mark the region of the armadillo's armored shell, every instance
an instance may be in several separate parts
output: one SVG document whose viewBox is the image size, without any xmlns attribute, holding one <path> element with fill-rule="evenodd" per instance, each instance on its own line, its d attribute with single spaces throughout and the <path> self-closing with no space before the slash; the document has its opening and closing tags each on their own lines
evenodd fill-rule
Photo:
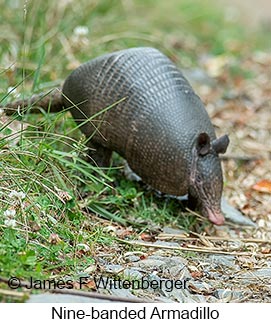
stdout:
<svg viewBox="0 0 271 323">
<path fill-rule="evenodd" d="M 117 152 L 127 159 L 130 166 L 143 180 L 154 188 L 166 193 L 176 195 L 186 194 L 188 187 L 188 163 L 191 157 L 191 150 L 197 135 L 203 132 L 208 133 L 211 139 L 215 138 L 214 130 L 206 111 L 202 103 L 180 71 L 167 57 L 157 50 L 152 48 L 132 48 L 103 56 L 82 65 L 67 78 L 63 88 L 65 106 L 71 106 L 71 102 L 77 105 L 77 109 L 73 109 L 72 113 L 75 119 L 79 122 L 85 121 L 85 116 L 89 117 L 122 99 L 123 101 L 87 123 L 85 122 L 81 129 L 89 137 L 95 132 L 93 140 L 105 147 Z"/>
</svg>

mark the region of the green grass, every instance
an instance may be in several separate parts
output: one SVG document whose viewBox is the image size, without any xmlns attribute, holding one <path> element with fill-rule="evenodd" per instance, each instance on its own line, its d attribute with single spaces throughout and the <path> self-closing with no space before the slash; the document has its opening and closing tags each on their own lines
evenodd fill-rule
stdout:
<svg viewBox="0 0 271 323">
<path fill-rule="evenodd" d="M 188 230 L 199 226 L 195 217 L 184 212 L 176 201 L 160 198 L 143 186 L 127 181 L 117 167 L 104 172 L 89 165 L 80 158 L 85 141 L 68 113 L 52 114 L 41 113 L 40 115 L 26 115 L 20 118 L 16 129 L 7 121 L 1 122 L 0 226 L 0 275 L 5 277 L 16 276 L 24 279 L 71 276 L 75 277 L 93 262 L 97 248 L 108 248 L 115 243 L 115 238 L 103 229 L 112 221 L 115 225 L 132 226 L 136 234 L 166 225 L 178 226 Z M 251 33 L 234 21 L 226 21 L 222 10 L 215 6 L 215 1 L 178 0 L 166 1 L 143 0 L 133 1 L 86 0 L 80 1 L 8 1 L 0 0 L 0 77 L 0 100 L 2 104 L 20 97 L 27 97 L 35 92 L 46 91 L 60 84 L 70 71 L 83 62 L 100 54 L 133 46 L 153 46 L 162 50 L 180 65 L 188 68 L 196 65 L 202 55 L 233 55 L 236 63 L 231 68 L 231 73 L 252 76 L 238 68 L 238 61 L 242 55 L 258 48 L 271 46 L 268 33 Z M 77 26 L 87 26 L 88 34 L 79 36 L 74 31 Z M 22 132 L 20 122 L 26 122 L 30 125 Z M 19 197 L 10 196 L 12 191 L 24 193 Z M 115 157 L 113 166 L 119 166 L 119 159 Z M 90 247 L 87 251 L 81 250 L 83 245 Z"/>
</svg>

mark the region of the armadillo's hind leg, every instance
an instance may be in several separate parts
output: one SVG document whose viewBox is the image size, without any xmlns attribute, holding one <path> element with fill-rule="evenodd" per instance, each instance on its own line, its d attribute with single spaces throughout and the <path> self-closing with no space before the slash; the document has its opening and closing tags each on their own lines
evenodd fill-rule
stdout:
<svg viewBox="0 0 271 323">
<path fill-rule="evenodd" d="M 130 167 L 127 161 L 125 159 L 124 164 L 124 174 L 127 179 L 131 181 L 139 182 L 142 181 L 141 177 L 139 176 L 134 172 L 133 171 Z"/>
<path fill-rule="evenodd" d="M 111 158 L 112 154 L 112 150 L 92 142 L 89 142 L 87 145 L 89 149 L 88 154 L 88 161 L 94 165 L 100 167 L 110 167 Z"/>
</svg>

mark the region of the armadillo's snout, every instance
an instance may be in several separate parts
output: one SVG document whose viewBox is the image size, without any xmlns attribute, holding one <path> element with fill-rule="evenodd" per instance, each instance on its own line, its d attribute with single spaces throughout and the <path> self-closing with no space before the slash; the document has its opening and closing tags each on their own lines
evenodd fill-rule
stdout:
<svg viewBox="0 0 271 323">
<path fill-rule="evenodd" d="M 208 209 L 203 212 L 209 220 L 210 221 L 215 224 L 218 225 L 223 225 L 225 221 L 224 215 L 222 214 L 221 210 L 216 210 Z"/>
</svg>

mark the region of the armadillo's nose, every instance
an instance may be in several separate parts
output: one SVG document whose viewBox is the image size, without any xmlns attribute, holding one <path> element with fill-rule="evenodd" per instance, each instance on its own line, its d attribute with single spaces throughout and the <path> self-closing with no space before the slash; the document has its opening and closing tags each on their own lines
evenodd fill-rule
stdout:
<svg viewBox="0 0 271 323">
<path fill-rule="evenodd" d="M 217 225 L 221 225 L 224 224 L 225 220 L 225 219 L 221 211 L 222 210 L 211 210 L 210 209 L 206 210 L 207 212 L 207 216 L 209 220 L 213 223 Z"/>
</svg>

